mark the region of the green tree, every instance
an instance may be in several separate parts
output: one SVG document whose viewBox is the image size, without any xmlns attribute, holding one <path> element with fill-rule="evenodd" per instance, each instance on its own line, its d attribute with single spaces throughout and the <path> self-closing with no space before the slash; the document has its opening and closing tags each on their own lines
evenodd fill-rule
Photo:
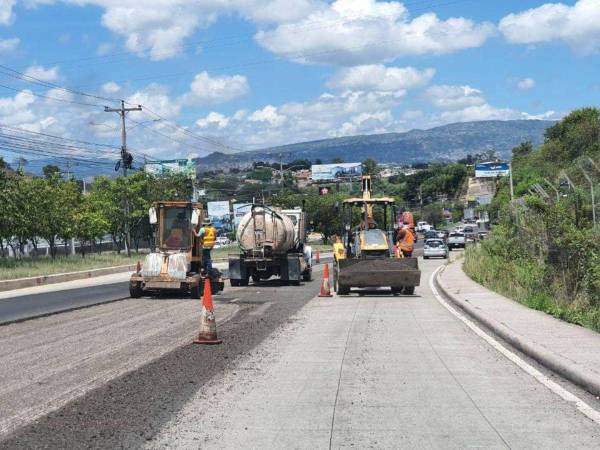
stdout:
<svg viewBox="0 0 600 450">
<path fill-rule="evenodd" d="M 370 159 L 367 159 L 362 162 L 363 170 L 363 174 L 368 175 L 374 176 L 377 175 L 378 171 L 378 166 L 377 162 L 373 159 L 369 158 Z"/>
</svg>

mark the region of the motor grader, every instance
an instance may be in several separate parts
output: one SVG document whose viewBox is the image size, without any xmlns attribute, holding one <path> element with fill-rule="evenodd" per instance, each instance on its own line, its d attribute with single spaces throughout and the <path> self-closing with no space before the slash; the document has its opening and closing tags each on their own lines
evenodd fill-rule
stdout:
<svg viewBox="0 0 600 450">
<path fill-rule="evenodd" d="M 187 201 L 164 201 L 155 203 L 149 211 L 149 220 L 154 230 L 156 251 L 147 255 L 141 269 L 133 274 L 130 279 L 130 295 L 135 299 L 147 294 L 156 295 L 162 292 L 171 291 L 185 292 L 193 298 L 200 298 L 204 285 L 207 280 L 211 283 L 212 293 L 217 293 L 225 288 L 219 269 L 203 270 L 202 247 L 200 240 L 196 235 L 195 230 L 205 214 L 201 204 Z"/>
<path fill-rule="evenodd" d="M 362 176 L 362 197 L 350 198 L 343 201 L 342 206 L 343 229 L 341 241 L 334 245 L 334 288 L 339 295 L 346 295 L 350 293 L 351 288 L 374 288 L 389 287 L 394 295 L 399 294 L 413 295 L 420 282 L 421 274 L 416 257 L 403 257 L 401 252 L 395 251 L 395 226 L 397 213 L 394 199 L 390 197 L 372 198 L 370 176 Z M 380 226 L 375 220 L 375 215 L 382 222 Z"/>
</svg>

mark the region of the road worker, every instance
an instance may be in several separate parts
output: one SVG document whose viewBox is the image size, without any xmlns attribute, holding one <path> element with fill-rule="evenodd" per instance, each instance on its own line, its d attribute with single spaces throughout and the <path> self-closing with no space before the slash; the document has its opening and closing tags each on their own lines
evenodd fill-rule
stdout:
<svg viewBox="0 0 600 450">
<path fill-rule="evenodd" d="M 409 227 L 402 227 L 398 233 L 398 246 L 404 257 L 411 257 L 414 250 L 414 242 L 415 240 L 413 232 L 411 231 Z"/>
<path fill-rule="evenodd" d="M 345 250 L 344 245 L 340 237 L 336 235 L 335 240 L 335 241 L 333 245 L 334 254 L 334 258 L 337 262 L 340 258 L 341 259 L 345 258 Z"/>
<path fill-rule="evenodd" d="M 202 246 L 202 257 L 204 268 L 206 272 L 210 272 L 212 270 L 212 266 L 211 251 L 214 246 L 216 242 L 216 229 L 212 225 L 212 223 L 208 220 L 203 221 L 203 225 L 197 233 L 195 232 L 196 236 L 200 239 Z"/>
</svg>

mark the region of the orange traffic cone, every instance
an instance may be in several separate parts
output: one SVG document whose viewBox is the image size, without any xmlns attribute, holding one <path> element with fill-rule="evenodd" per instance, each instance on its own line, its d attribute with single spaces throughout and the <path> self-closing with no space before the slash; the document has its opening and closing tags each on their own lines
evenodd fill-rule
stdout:
<svg viewBox="0 0 600 450">
<path fill-rule="evenodd" d="M 320 262 L 320 249 L 317 249 L 316 254 L 316 256 L 315 260 L 316 264 L 319 264 Z"/>
<path fill-rule="evenodd" d="M 209 277 L 204 282 L 204 291 L 202 299 L 202 309 L 200 327 L 198 338 L 193 342 L 196 344 L 205 344 L 209 345 L 222 343 L 222 341 L 217 338 L 216 326 L 216 322 L 214 317 L 213 308 L 211 287 Z"/>
<path fill-rule="evenodd" d="M 138 275 L 141 271 L 141 263 L 138 259 L 136 267 L 136 273 L 138 273 Z"/>
<path fill-rule="evenodd" d="M 326 262 L 324 269 L 323 276 L 323 278 L 320 290 L 319 297 L 332 297 L 329 280 L 329 266 Z"/>
</svg>

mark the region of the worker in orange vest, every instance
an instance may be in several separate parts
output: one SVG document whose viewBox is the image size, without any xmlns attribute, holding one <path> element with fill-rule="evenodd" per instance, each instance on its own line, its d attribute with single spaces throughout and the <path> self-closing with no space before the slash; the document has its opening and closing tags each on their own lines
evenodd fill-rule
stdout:
<svg viewBox="0 0 600 450">
<path fill-rule="evenodd" d="M 404 256 L 405 257 L 411 257 L 414 250 L 414 235 L 409 227 L 404 227 L 399 230 L 398 237 L 398 245 Z"/>
</svg>

